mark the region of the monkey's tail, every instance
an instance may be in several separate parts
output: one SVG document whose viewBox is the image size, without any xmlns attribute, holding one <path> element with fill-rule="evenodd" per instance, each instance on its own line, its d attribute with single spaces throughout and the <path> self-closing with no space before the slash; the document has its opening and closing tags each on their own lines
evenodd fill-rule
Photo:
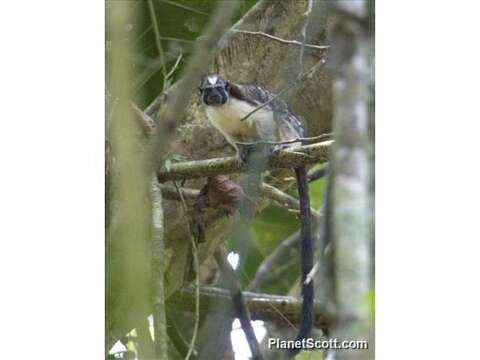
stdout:
<svg viewBox="0 0 480 360">
<path fill-rule="evenodd" d="M 302 309 L 302 316 L 300 328 L 296 340 L 301 340 L 310 336 L 311 331 L 313 324 L 313 312 L 314 292 L 313 279 L 310 278 L 306 281 L 313 267 L 313 256 L 312 233 L 310 204 L 306 166 L 302 166 L 295 168 L 299 196 L 300 206 L 301 232 L 301 247 L 302 287 L 303 302 Z M 289 352 L 292 357 L 302 349 L 292 349 Z"/>
</svg>

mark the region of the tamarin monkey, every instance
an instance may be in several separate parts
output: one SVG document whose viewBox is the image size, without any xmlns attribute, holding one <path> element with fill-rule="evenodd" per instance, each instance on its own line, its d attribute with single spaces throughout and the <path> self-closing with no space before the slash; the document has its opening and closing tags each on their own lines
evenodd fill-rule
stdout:
<svg viewBox="0 0 480 360">
<path fill-rule="evenodd" d="M 292 112 L 284 101 L 278 98 L 271 101 L 275 95 L 260 86 L 235 84 L 224 79 L 218 75 L 209 75 L 204 78 L 199 88 L 202 103 L 206 106 L 206 113 L 213 126 L 219 130 L 230 144 L 236 149 L 238 156 L 242 155 L 238 143 L 266 142 L 280 142 L 304 137 L 305 130 L 298 116 Z M 301 230 L 301 244 L 302 290 L 303 300 L 301 325 L 297 336 L 297 340 L 309 337 L 312 328 L 314 291 L 312 279 L 307 280 L 307 275 L 311 272 L 313 264 L 313 256 L 310 205 L 306 167 L 300 166 L 295 168 L 300 204 Z M 270 101 L 269 103 L 246 118 L 245 117 L 258 107 Z"/>
</svg>

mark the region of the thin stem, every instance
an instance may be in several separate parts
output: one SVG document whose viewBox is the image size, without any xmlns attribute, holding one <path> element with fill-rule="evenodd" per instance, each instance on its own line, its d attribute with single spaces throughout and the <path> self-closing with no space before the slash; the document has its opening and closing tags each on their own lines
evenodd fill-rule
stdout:
<svg viewBox="0 0 480 360">
<path fill-rule="evenodd" d="M 279 42 L 285 44 L 299 46 L 323 51 L 329 49 L 330 46 L 326 45 L 303 44 L 303 43 L 296 40 L 288 40 L 269 34 L 259 31 L 251 31 L 236 29 L 230 29 L 230 31 L 240 33 L 255 35 L 263 36 L 268 38 Z"/>
<path fill-rule="evenodd" d="M 159 29 L 156 16 L 154 7 L 153 2 L 152 0 L 148 0 L 148 4 L 152 23 L 155 37 L 155 40 L 160 59 L 162 66 L 162 73 L 164 78 L 166 81 L 167 76 L 165 60 L 163 48 L 161 44 L 160 35 Z"/>
<path fill-rule="evenodd" d="M 197 250 L 195 241 L 193 236 L 189 236 L 192 248 L 192 253 L 194 266 L 195 276 L 195 287 L 196 291 L 195 298 L 195 320 L 193 332 L 187 355 L 185 356 L 185 360 L 189 359 L 195 350 L 195 343 L 197 338 L 198 332 L 200 313 L 200 306 L 199 302 L 200 298 L 200 293 L 199 266 Z M 188 212 L 186 202 L 181 191 L 175 181 L 173 183 L 178 194 L 181 200 L 184 212 L 184 219 L 187 219 L 187 217 Z M 188 220 L 187 220 L 186 225 L 188 230 L 188 234 L 191 234 L 190 226 Z"/>
<path fill-rule="evenodd" d="M 305 73 L 300 72 L 298 76 L 295 81 L 288 85 L 280 91 L 268 101 L 260 105 L 253 110 L 241 119 L 239 121 L 243 121 L 249 118 L 253 114 L 271 103 L 300 82 L 307 78 L 310 78 L 319 68 L 323 66 L 326 62 L 324 58 L 322 58 Z"/>
<path fill-rule="evenodd" d="M 201 15 L 208 16 L 210 15 L 207 13 L 196 9 L 183 4 L 167 0 L 158 0 L 161 2 L 174 6 L 190 11 Z"/>
</svg>

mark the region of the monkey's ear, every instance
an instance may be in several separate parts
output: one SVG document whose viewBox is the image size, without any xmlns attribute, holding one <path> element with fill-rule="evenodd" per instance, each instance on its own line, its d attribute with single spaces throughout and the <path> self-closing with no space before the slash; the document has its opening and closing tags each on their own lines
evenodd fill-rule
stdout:
<svg viewBox="0 0 480 360">
<path fill-rule="evenodd" d="M 228 92 L 230 89 L 230 83 L 228 82 L 226 82 L 225 88 Z"/>
<path fill-rule="evenodd" d="M 197 87 L 200 93 L 204 92 L 203 91 L 203 90 L 202 86 L 199 86 Z"/>
</svg>

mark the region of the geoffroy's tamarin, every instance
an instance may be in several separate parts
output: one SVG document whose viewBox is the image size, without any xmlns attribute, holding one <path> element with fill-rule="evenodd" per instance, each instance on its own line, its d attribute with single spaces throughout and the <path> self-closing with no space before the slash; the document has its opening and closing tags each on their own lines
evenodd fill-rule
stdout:
<svg viewBox="0 0 480 360">
<path fill-rule="evenodd" d="M 280 142 L 304 137 L 305 130 L 298 116 L 290 110 L 285 102 L 264 88 L 254 85 L 241 85 L 230 82 L 217 75 L 209 75 L 204 78 L 199 88 L 202 103 L 206 106 L 206 113 L 213 126 L 218 129 L 236 150 L 238 155 L 242 155 L 239 143 L 272 142 Z M 308 276 L 312 269 L 313 263 L 313 256 L 310 205 L 306 170 L 305 166 L 295 167 L 300 204 L 301 232 L 302 293 L 303 297 L 302 318 L 297 340 L 309 337 L 312 328 L 314 291 L 313 282 Z M 270 102 L 260 109 L 256 108 L 268 102 Z"/>
</svg>

